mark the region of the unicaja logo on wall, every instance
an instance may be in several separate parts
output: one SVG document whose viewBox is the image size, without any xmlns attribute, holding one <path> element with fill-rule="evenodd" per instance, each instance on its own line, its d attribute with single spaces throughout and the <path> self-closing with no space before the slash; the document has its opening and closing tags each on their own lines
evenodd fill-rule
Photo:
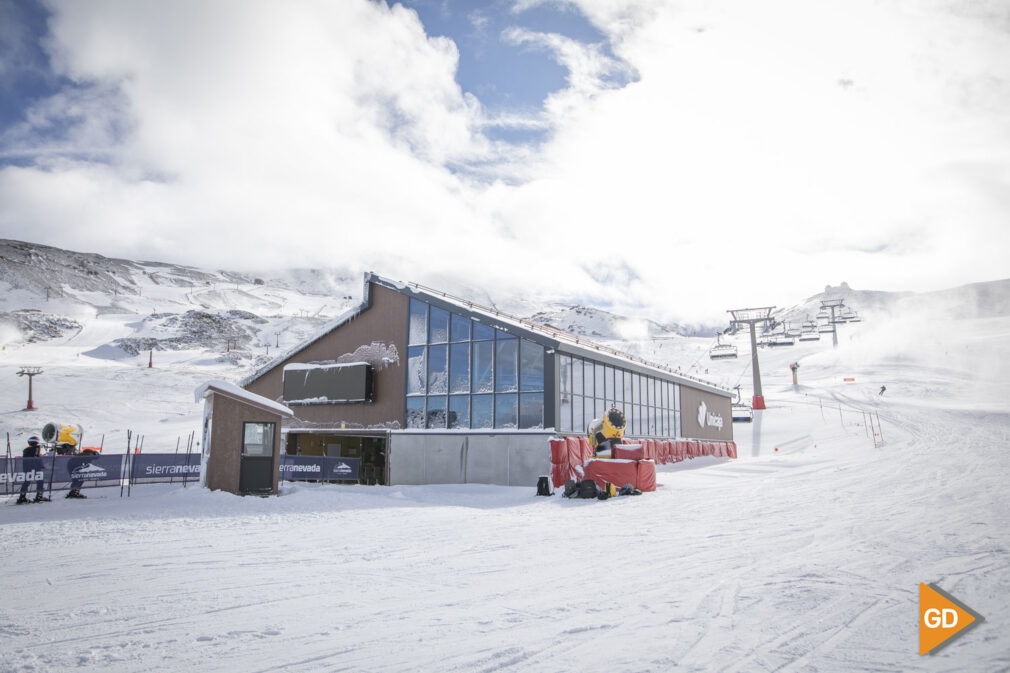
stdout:
<svg viewBox="0 0 1010 673">
<path fill-rule="evenodd" d="M 708 426 L 717 428 L 721 430 L 723 428 L 724 422 L 722 416 L 713 412 L 708 412 L 707 405 L 704 401 L 700 401 L 698 409 L 698 416 L 697 418 L 699 427 L 704 428 Z"/>
</svg>

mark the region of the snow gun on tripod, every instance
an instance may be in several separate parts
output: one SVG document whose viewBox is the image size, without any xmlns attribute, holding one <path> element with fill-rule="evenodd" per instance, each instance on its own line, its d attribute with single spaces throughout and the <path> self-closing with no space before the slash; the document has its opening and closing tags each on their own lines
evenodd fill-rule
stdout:
<svg viewBox="0 0 1010 673">
<path fill-rule="evenodd" d="M 626 420 L 623 412 L 612 406 L 602 419 L 593 420 L 588 428 L 588 432 L 594 455 L 605 454 L 610 456 L 612 447 L 621 443 L 626 425 Z"/>
</svg>

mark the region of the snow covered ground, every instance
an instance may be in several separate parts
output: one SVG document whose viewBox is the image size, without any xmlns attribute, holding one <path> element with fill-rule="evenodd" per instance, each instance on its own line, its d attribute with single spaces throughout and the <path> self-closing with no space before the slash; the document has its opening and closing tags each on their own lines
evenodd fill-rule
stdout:
<svg viewBox="0 0 1010 673">
<path fill-rule="evenodd" d="M 976 319 L 936 319 L 926 331 L 872 319 L 842 328 L 840 347 L 833 351 L 828 340 L 760 353 L 768 408 L 753 425 L 735 425 L 739 460 L 702 459 L 660 468 L 657 492 L 599 502 L 534 497 L 535 487 L 450 486 L 382 487 L 287 486 L 280 497 L 257 500 L 177 486 L 137 486 L 128 500 L 113 489 L 93 490 L 87 500 L 1 508 L 0 671 L 586 671 L 1010 671 L 1010 474 L 1006 453 L 1010 436 L 1010 317 Z M 110 447 L 125 443 L 126 427 L 149 436 L 145 451 L 174 450 L 176 437 L 198 428 L 200 408 L 190 394 L 198 379 L 238 378 L 233 365 L 193 352 L 162 354 L 152 370 L 144 357 L 113 361 L 79 357 L 73 340 L 25 347 L 21 354 L 44 354 L 51 366 L 36 380 L 41 417 L 101 428 Z M 934 582 L 986 617 L 983 624 L 935 656 L 917 656 L 918 583 Z M 704 356 L 711 339 L 677 339 L 631 345 L 660 359 L 750 391 L 747 359 L 713 362 Z M 12 374 L 23 358 L 0 354 L 0 378 L 18 384 L 0 389 L 0 416 L 19 433 L 36 423 L 23 407 L 24 384 Z M 884 442 L 875 448 L 862 412 L 879 414 Z M 107 340 L 102 324 L 92 324 L 77 339 Z M 799 361 L 800 386 L 794 390 L 787 365 Z"/>
</svg>

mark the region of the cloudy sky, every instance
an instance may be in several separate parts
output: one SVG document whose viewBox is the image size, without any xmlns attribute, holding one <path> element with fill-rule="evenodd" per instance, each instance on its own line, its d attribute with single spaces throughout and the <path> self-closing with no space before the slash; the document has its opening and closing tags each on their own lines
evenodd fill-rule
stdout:
<svg viewBox="0 0 1010 673">
<path fill-rule="evenodd" d="M 786 305 L 843 280 L 858 289 L 922 291 L 1010 276 L 1010 5 L 1003 0 L 714 0 L 673 2 L 668 0 L 403 0 L 190 1 L 0 0 L 0 236 L 104 254 L 231 269 L 321 266 L 376 271 L 391 278 L 488 291 L 492 298 L 565 298 L 659 319 L 720 320 L 726 309 L 749 305 Z"/>
</svg>

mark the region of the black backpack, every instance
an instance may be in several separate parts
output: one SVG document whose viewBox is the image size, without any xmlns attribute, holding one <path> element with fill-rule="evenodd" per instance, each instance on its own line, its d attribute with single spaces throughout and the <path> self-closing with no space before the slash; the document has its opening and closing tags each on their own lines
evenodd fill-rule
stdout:
<svg viewBox="0 0 1010 673">
<path fill-rule="evenodd" d="M 594 499 L 598 497 L 598 488 L 594 480 L 590 479 L 586 479 L 579 483 L 578 487 L 579 493 L 579 498 Z"/>
<path fill-rule="evenodd" d="M 570 479 L 566 482 L 564 486 L 563 497 L 567 498 L 578 497 L 578 485 L 576 481 Z"/>
<path fill-rule="evenodd" d="M 554 494 L 551 490 L 548 476 L 543 476 L 543 475 L 538 478 L 537 487 L 537 496 L 550 496 Z"/>
</svg>

